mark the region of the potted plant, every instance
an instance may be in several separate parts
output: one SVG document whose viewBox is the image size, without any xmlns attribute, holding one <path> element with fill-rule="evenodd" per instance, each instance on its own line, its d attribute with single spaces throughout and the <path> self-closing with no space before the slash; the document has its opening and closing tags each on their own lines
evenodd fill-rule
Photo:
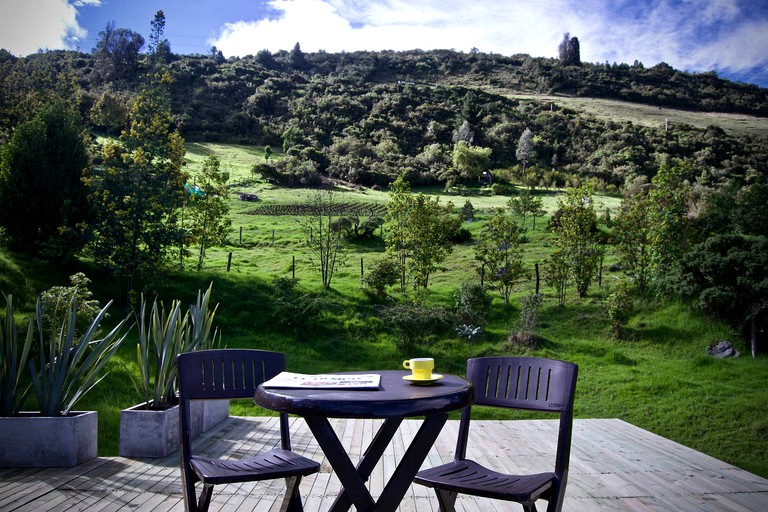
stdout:
<svg viewBox="0 0 768 512">
<path fill-rule="evenodd" d="M 219 331 L 213 328 L 213 320 L 217 306 L 211 312 L 209 308 L 211 285 L 205 293 L 198 292 L 197 302 L 182 314 L 181 301 L 175 299 L 168 310 L 155 298 L 150 309 L 143 295 L 138 315 L 139 341 L 137 345 L 137 360 L 140 372 L 140 380 L 137 388 L 144 399 L 142 403 L 121 411 L 119 450 L 120 455 L 126 457 L 164 457 L 178 448 L 178 401 L 176 393 L 176 356 L 180 353 L 213 346 L 217 341 Z M 229 417 L 229 401 L 217 401 L 217 404 L 200 405 L 194 412 L 195 421 L 194 436 Z"/>
<path fill-rule="evenodd" d="M 42 297 L 38 298 L 34 318 L 30 318 L 25 341 L 20 345 L 13 311 L 12 296 L 3 296 L 6 302 L 5 316 L 0 321 L 0 389 L 3 395 L 0 422 L 0 467 L 71 467 L 96 457 L 98 450 L 97 438 L 98 424 L 96 411 L 73 411 L 78 401 L 103 378 L 105 365 L 123 341 L 127 333 L 120 334 L 127 318 L 104 336 L 100 337 L 100 326 L 111 303 L 100 309 L 81 336 L 76 334 L 78 308 L 76 296 L 72 295 L 61 321 L 56 329 L 43 329 L 46 318 Z M 21 411 L 31 389 L 40 408 L 37 412 Z M 35 337 L 39 343 L 38 354 L 30 355 Z M 28 370 L 29 384 L 25 385 L 24 367 Z"/>
</svg>

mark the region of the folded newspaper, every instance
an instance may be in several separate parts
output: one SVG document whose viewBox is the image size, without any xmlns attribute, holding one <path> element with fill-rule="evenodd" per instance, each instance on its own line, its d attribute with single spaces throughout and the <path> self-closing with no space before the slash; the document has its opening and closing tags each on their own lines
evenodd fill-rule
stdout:
<svg viewBox="0 0 768 512">
<path fill-rule="evenodd" d="M 378 389 L 380 382 L 380 375 L 376 374 L 305 374 L 286 372 L 281 372 L 280 374 L 262 384 L 263 387 L 278 388 L 325 389 Z"/>
</svg>

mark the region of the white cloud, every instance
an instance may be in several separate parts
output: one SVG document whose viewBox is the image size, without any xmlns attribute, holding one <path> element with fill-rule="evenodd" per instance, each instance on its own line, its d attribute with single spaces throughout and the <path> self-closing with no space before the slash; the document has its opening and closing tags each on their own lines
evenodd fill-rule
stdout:
<svg viewBox="0 0 768 512">
<path fill-rule="evenodd" d="M 77 19 L 77 13 L 75 5 L 71 4 L 66 0 L 7 0 L 3 3 L 0 20 L 0 48 L 4 48 L 14 54 L 19 55 L 27 55 L 42 49 L 58 49 L 75 47 L 78 41 L 86 36 L 86 31 L 79 26 Z M 77 5 L 98 5 L 98 0 L 80 0 Z"/>
</svg>

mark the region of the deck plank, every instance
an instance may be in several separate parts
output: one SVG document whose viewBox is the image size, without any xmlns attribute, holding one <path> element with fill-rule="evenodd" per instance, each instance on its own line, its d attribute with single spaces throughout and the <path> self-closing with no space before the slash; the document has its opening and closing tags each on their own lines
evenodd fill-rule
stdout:
<svg viewBox="0 0 768 512">
<path fill-rule="evenodd" d="M 710 512 L 750 512 L 768 509 L 768 480 L 617 419 L 583 419 L 575 420 L 569 479 L 563 511 L 570 512 L 610 511 L 649 512 L 674 510 Z M 78 510 L 109 512 L 129 509 L 162 512 L 184 511 L 177 453 L 161 459 L 99 458 L 74 468 L 32 468 L 24 469 L 0 468 L 0 509 L 4 512 Z M 499 471 L 523 473 L 550 469 L 558 423 L 546 420 L 496 421 L 474 420 L 467 455 Z M 211 456 L 237 459 L 279 443 L 277 417 L 232 418 L 194 440 L 195 451 Z M 306 512 L 326 510 L 339 491 L 340 485 L 302 418 L 291 418 L 292 449 L 321 462 L 321 473 L 305 478 L 300 486 Z M 231 512 L 270 512 L 281 499 L 286 485 L 283 480 L 216 487 L 210 511 Z M 385 482 L 420 426 L 419 420 L 405 420 L 367 483 L 373 495 L 380 496 Z M 356 462 L 381 424 L 381 420 L 332 420 L 332 425 Z M 459 421 L 451 420 L 446 425 L 422 467 L 430 467 L 452 461 Z M 401 512 L 437 512 L 433 490 L 412 484 L 400 507 Z M 508 511 L 509 505 L 461 495 L 456 510 L 467 512 Z"/>
</svg>

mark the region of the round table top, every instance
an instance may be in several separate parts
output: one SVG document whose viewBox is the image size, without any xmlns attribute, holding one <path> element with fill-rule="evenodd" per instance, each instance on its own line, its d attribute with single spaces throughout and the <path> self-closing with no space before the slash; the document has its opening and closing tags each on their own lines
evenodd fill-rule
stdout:
<svg viewBox="0 0 768 512">
<path fill-rule="evenodd" d="M 473 398 L 472 385 L 463 378 L 451 375 L 447 375 L 433 384 L 426 386 L 412 384 L 402 378 L 411 372 L 401 371 L 367 371 L 363 372 L 339 372 L 347 374 L 369 374 L 373 373 L 381 375 L 380 387 L 375 390 L 268 388 L 258 387 L 253 400 L 258 405 L 271 410 L 304 416 L 311 416 L 345 418 L 389 418 L 422 416 L 459 409 L 471 404 Z"/>
</svg>

